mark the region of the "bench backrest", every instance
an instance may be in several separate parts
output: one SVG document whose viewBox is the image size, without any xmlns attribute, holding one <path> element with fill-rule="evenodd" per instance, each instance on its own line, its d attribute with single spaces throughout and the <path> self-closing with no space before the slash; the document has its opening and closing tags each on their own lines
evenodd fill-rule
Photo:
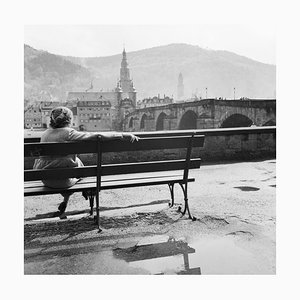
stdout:
<svg viewBox="0 0 300 300">
<path fill-rule="evenodd" d="M 187 179 L 189 169 L 200 168 L 201 158 L 195 158 L 191 159 L 191 149 L 197 147 L 203 147 L 204 140 L 204 136 L 197 133 L 197 131 L 184 131 L 176 134 L 175 132 L 171 134 L 167 133 L 150 134 L 142 136 L 138 142 L 130 143 L 129 141 L 113 140 L 102 140 L 99 138 L 94 141 L 85 141 L 58 143 L 28 143 L 24 144 L 24 156 L 29 157 L 50 156 L 93 153 L 97 154 L 97 165 L 77 168 L 69 168 L 38 170 L 24 170 L 24 181 L 32 181 L 46 179 L 53 179 L 96 176 L 100 180 L 101 176 L 161 171 L 178 170 L 183 170 L 183 178 Z M 163 149 L 186 149 L 186 159 L 163 160 L 116 164 L 102 164 L 102 153 L 140 151 L 160 150 Z"/>
</svg>

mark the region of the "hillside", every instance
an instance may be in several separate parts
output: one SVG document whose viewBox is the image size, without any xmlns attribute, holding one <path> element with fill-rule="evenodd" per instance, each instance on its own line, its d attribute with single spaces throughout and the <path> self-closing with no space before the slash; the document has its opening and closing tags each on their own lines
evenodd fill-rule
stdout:
<svg viewBox="0 0 300 300">
<path fill-rule="evenodd" d="M 172 95 L 176 98 L 178 74 L 182 71 L 185 89 L 185 95 L 188 99 L 197 91 L 199 96 L 205 97 L 205 88 L 208 88 L 208 97 L 221 97 L 232 98 L 234 86 L 236 90 L 236 97 L 263 98 L 274 98 L 276 87 L 276 66 L 264 64 L 227 51 L 219 51 L 203 49 L 197 46 L 182 44 L 173 44 L 127 53 L 129 67 L 139 99 L 160 94 Z M 34 86 L 40 86 L 52 94 L 52 89 L 63 98 L 68 89 L 86 89 L 89 85 L 89 81 L 93 78 L 94 89 L 111 89 L 115 87 L 119 74 L 122 55 L 120 50 L 120 54 L 107 57 L 93 57 L 89 58 L 65 57 L 35 50 L 29 47 L 26 52 L 25 45 L 25 68 L 29 72 L 25 77 L 25 90 L 28 83 L 32 88 L 32 82 L 27 79 L 34 80 Z M 50 87 L 47 79 L 50 75 Z M 42 68 L 43 72 L 39 72 Z"/>
<path fill-rule="evenodd" d="M 42 100 L 44 101 L 52 99 L 54 100 L 59 99 L 65 99 L 66 97 L 67 91 L 77 88 L 85 88 L 91 80 L 91 75 L 89 70 L 81 66 L 63 58 L 62 56 L 52 54 L 45 51 L 39 51 L 27 45 L 24 45 L 24 89 L 25 99 L 35 100 L 38 101 Z"/>
</svg>

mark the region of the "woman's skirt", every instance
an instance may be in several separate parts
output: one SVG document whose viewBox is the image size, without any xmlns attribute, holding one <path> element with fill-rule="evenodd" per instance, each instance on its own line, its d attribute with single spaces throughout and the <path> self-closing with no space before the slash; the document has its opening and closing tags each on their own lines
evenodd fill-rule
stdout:
<svg viewBox="0 0 300 300">
<path fill-rule="evenodd" d="M 67 157 L 63 158 L 61 158 L 53 160 L 49 160 L 44 158 L 36 159 L 34 164 L 33 169 L 52 169 L 69 168 L 80 167 L 84 166 L 81 160 L 77 157 L 73 158 Z M 76 184 L 80 179 L 81 178 L 68 178 L 64 179 L 52 179 L 42 180 L 45 186 L 52 188 L 67 188 L 72 186 Z"/>
</svg>

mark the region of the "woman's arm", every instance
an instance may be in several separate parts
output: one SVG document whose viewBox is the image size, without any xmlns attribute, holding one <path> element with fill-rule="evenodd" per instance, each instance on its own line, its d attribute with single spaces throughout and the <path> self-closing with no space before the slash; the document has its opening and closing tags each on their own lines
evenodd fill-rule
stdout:
<svg viewBox="0 0 300 300">
<path fill-rule="evenodd" d="M 95 139 L 97 138 L 98 134 L 94 133 L 78 131 L 74 129 L 70 129 L 68 139 L 70 141 L 88 140 Z"/>
<path fill-rule="evenodd" d="M 111 139 L 123 139 L 131 141 L 131 142 L 138 141 L 139 139 L 138 137 L 130 133 L 110 132 L 106 132 L 100 133 L 99 131 L 98 135 L 102 137 L 104 140 Z"/>
<path fill-rule="evenodd" d="M 105 132 L 94 132 L 96 133 L 84 132 L 76 131 L 75 129 L 71 129 L 69 133 L 69 139 L 70 141 L 87 140 L 94 140 L 99 136 L 105 140 L 115 139 L 119 139 L 130 140 L 131 142 L 138 141 L 139 138 L 134 135 L 130 133 L 121 133 L 113 131 Z"/>
</svg>

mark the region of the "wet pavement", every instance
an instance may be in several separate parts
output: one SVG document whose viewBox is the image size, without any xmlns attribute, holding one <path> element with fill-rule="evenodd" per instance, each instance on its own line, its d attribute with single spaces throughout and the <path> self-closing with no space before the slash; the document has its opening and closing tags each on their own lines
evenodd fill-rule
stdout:
<svg viewBox="0 0 300 300">
<path fill-rule="evenodd" d="M 169 195 L 167 186 L 129 189 L 125 190 L 107 191 L 101 195 L 101 225 L 103 232 L 99 234 L 87 212 L 88 205 L 79 194 L 74 195 L 66 213 L 67 219 L 61 220 L 57 217 L 56 210 L 60 196 L 53 196 L 25 198 L 25 233 L 24 274 L 154 274 L 158 275 L 177 274 L 181 275 L 232 274 L 276 274 L 276 246 L 275 231 L 276 217 L 275 210 L 276 206 L 275 199 L 276 186 L 275 159 L 266 161 L 203 166 L 200 170 L 193 172 L 197 180 L 189 186 L 190 209 L 197 218 L 194 222 L 177 212 L 178 206 L 182 204 L 182 197 L 179 187 L 175 192 L 175 207 L 168 208 Z"/>
</svg>

